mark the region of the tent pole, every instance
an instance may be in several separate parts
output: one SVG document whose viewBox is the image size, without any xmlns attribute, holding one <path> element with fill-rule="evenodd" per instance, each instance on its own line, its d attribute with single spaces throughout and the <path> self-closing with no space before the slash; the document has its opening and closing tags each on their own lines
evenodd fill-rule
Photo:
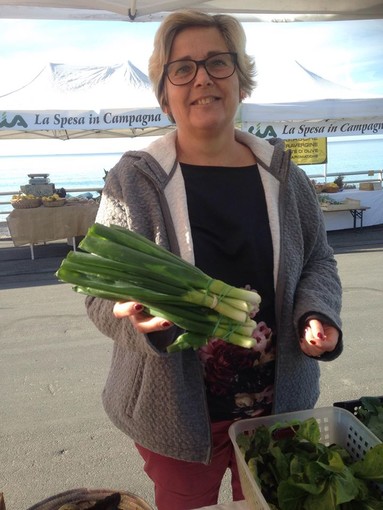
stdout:
<svg viewBox="0 0 383 510">
<path fill-rule="evenodd" d="M 132 20 L 134 20 L 136 17 L 137 12 L 136 7 L 136 0 L 131 0 L 131 5 L 128 11 L 129 18 Z"/>
</svg>

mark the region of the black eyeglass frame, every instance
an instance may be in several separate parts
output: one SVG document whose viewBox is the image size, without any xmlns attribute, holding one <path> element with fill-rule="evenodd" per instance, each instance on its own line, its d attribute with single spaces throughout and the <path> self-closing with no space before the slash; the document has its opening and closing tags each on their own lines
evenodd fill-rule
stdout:
<svg viewBox="0 0 383 510">
<path fill-rule="evenodd" d="M 233 52 L 219 52 L 221 53 L 214 54 L 202 60 L 196 60 L 188 58 L 180 59 L 169 62 L 164 65 L 163 69 L 163 73 L 166 78 L 175 86 L 182 86 L 187 85 L 192 82 L 195 78 L 198 72 L 199 67 L 203 66 L 205 70 L 210 77 L 214 79 L 227 79 L 233 75 L 238 65 L 237 57 L 237 53 Z M 169 66 L 178 62 L 192 62 L 196 65 L 195 72 L 193 76 L 190 80 L 186 82 L 181 84 L 172 82 L 169 76 L 168 71 Z M 231 55 L 233 62 L 233 71 L 228 76 L 222 77 L 216 77 L 210 73 L 206 66 L 206 61 L 221 55 Z"/>
</svg>

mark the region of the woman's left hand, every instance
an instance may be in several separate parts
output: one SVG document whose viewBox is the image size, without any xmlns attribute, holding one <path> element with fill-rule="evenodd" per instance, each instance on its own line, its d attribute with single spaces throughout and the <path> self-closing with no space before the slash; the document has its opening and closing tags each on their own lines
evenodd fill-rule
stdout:
<svg viewBox="0 0 383 510">
<path fill-rule="evenodd" d="M 318 320 L 312 319 L 306 323 L 306 326 L 303 335 L 300 339 L 300 345 L 301 349 L 306 355 L 314 357 L 319 357 L 324 353 L 333 351 L 337 344 L 339 337 L 339 333 L 338 329 L 325 323 L 322 323 Z"/>
</svg>

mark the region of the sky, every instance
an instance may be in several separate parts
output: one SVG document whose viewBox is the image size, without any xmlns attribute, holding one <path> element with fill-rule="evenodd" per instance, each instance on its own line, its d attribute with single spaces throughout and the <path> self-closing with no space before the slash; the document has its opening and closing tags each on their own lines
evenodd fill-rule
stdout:
<svg viewBox="0 0 383 510">
<path fill-rule="evenodd" d="M 283 23 L 256 22 L 243 24 L 247 35 L 247 51 L 255 57 L 260 80 L 268 73 L 279 72 L 279 78 L 297 61 L 307 69 L 339 85 L 371 95 L 383 95 L 383 20 L 365 20 L 361 21 L 342 21 Z M 153 37 L 159 23 L 136 23 L 112 21 L 73 21 L 17 20 L 0 19 L 0 66 L 1 72 L 0 95 L 25 84 L 31 79 L 48 63 L 84 64 L 103 65 L 120 63 L 129 60 L 147 74 L 147 62 L 153 47 Z M 286 75 L 277 87 L 286 87 Z"/>
<path fill-rule="evenodd" d="M 383 20 L 365 20 L 361 21 L 338 21 L 282 23 L 261 22 L 243 23 L 247 37 L 247 51 L 255 58 L 258 74 L 258 93 L 278 99 L 280 93 L 289 98 L 288 94 L 303 95 L 307 87 L 302 78 L 302 71 L 297 62 L 308 70 L 358 95 L 374 97 L 383 96 Z M 114 21 L 80 21 L 16 20 L 0 19 L 0 96 L 25 85 L 31 80 L 49 63 L 62 63 L 74 65 L 110 65 L 129 60 L 146 74 L 148 60 L 153 48 L 154 34 L 159 25 L 155 22 L 137 23 Z"/>
</svg>

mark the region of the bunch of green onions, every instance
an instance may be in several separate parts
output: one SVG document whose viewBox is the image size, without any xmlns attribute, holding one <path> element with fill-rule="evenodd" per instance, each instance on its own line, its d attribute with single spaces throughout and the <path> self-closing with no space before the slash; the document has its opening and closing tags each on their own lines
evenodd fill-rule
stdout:
<svg viewBox="0 0 383 510">
<path fill-rule="evenodd" d="M 218 337 L 230 343 L 249 348 L 257 344 L 252 335 L 257 323 L 249 317 L 258 311 L 261 298 L 256 292 L 237 288 L 210 277 L 196 267 L 137 233 L 116 225 L 105 226 L 95 222 L 78 247 L 83 251 L 71 251 L 62 262 L 56 274 L 59 280 L 74 285 L 73 289 L 77 292 L 114 301 L 136 301 L 142 304 L 148 314 L 163 318 L 175 324 L 185 331 L 168 348 L 168 352 L 175 352 L 187 348 L 197 349 L 208 342 L 209 338 Z"/>
</svg>

